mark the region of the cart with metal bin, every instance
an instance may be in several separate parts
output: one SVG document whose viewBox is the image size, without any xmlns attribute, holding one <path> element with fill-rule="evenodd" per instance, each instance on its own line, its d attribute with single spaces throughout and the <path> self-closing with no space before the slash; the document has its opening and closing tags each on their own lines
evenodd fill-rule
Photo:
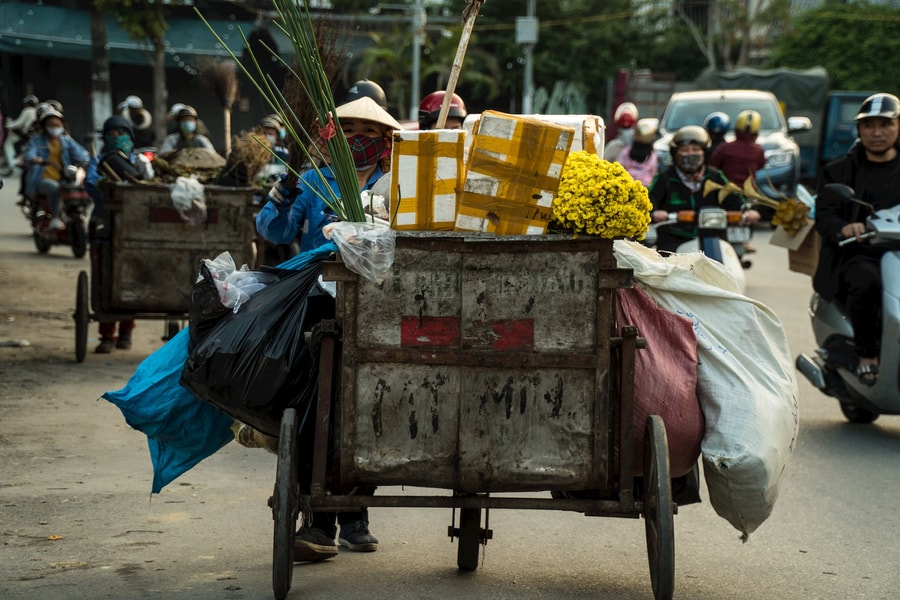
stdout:
<svg viewBox="0 0 900 600">
<path fill-rule="evenodd" d="M 111 183 L 104 187 L 105 203 L 104 219 L 91 240 L 91 276 L 81 270 L 77 281 L 75 318 L 75 349 L 77 362 L 82 362 L 85 357 L 90 321 L 115 321 L 131 319 L 162 319 L 166 321 L 166 338 L 175 334 L 188 315 L 192 288 L 197 276 L 201 258 L 212 258 L 228 250 L 238 265 L 255 263 L 255 230 L 253 218 L 252 188 L 206 186 L 204 192 L 206 212 L 201 224 L 190 224 L 172 204 L 170 185 Z"/>
<path fill-rule="evenodd" d="M 615 289 L 631 286 L 631 270 L 617 268 L 609 239 L 555 235 L 512 237 L 444 232 L 398 232 L 393 275 L 380 285 L 352 273 L 339 261 L 325 263 L 323 278 L 336 283 L 336 319 L 322 323 L 318 399 L 311 413 L 316 422 L 310 490 L 299 486 L 298 409 L 286 409 L 281 420 L 273 510 L 274 528 L 273 588 L 277 599 L 286 597 L 292 582 L 294 534 L 300 512 L 353 510 L 362 507 L 429 507 L 454 509 L 449 535 L 457 540 L 457 565 L 460 570 L 476 570 L 480 546 L 493 536 L 486 519 L 490 508 L 575 511 L 588 516 L 644 518 L 653 594 L 657 600 L 672 598 L 674 589 L 674 516 L 665 426 L 659 416 L 650 416 L 645 425 L 642 460 L 634 455 L 634 366 L 636 350 L 643 344 L 635 327 L 615 322 Z M 442 496 L 341 495 L 341 488 L 394 485 L 449 490 Z M 535 492 L 535 497 L 491 495 L 504 492 Z"/>
</svg>

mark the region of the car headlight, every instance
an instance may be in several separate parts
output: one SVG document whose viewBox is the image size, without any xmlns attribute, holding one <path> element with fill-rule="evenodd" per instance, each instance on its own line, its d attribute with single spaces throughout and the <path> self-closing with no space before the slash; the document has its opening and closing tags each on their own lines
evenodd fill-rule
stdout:
<svg viewBox="0 0 900 600">
<path fill-rule="evenodd" d="M 793 152 L 789 150 L 772 150 L 766 154 L 766 165 L 768 168 L 781 167 L 791 164 L 794 158 Z"/>
</svg>

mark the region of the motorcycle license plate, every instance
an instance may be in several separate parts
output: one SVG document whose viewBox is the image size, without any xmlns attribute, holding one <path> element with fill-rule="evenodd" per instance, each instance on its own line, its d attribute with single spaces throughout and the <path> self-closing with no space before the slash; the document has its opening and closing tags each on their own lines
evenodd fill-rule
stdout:
<svg viewBox="0 0 900 600">
<path fill-rule="evenodd" d="M 727 236 L 727 241 L 731 243 L 742 243 L 750 240 L 750 227 L 744 226 L 738 227 L 729 227 L 726 232 Z"/>
</svg>

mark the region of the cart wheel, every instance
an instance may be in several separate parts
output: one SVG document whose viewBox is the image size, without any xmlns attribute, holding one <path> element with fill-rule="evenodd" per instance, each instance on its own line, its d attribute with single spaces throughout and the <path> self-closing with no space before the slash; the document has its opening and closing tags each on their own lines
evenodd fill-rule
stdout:
<svg viewBox="0 0 900 600">
<path fill-rule="evenodd" d="M 481 519 L 481 510 L 477 508 L 462 508 L 460 511 L 460 522 L 458 536 L 458 551 L 457 562 L 459 570 L 468 571 L 472 571 L 476 570 L 478 562 L 481 537 L 480 521 Z"/>
<path fill-rule="evenodd" d="M 76 301 L 76 309 L 73 315 L 75 322 L 75 353 L 77 362 L 81 363 L 85 360 L 89 325 L 88 292 L 88 277 L 86 271 L 81 271 L 78 276 L 77 282 Z"/>
<path fill-rule="evenodd" d="M 651 579 L 655 600 L 672 600 L 674 593 L 674 514 L 669 465 L 667 437 L 664 424 L 660 416 L 652 415 L 647 419 L 644 443 L 644 480 L 645 488 L 643 506 Z"/>
<path fill-rule="evenodd" d="M 51 245 L 45 238 L 36 231 L 32 234 L 37 251 L 41 254 L 45 254 L 49 252 Z"/>
<path fill-rule="evenodd" d="M 298 417 L 296 409 L 288 408 L 284 412 L 281 420 L 275 486 L 272 506 L 274 525 L 273 585 L 275 600 L 283 600 L 287 595 L 291 587 L 293 568 L 295 530 L 299 510 L 298 453 L 297 439 Z"/>
<path fill-rule="evenodd" d="M 87 238 L 83 222 L 78 217 L 71 222 L 70 226 L 71 228 L 70 235 L 72 251 L 75 258 L 81 258 L 85 255 L 87 248 Z"/>
</svg>

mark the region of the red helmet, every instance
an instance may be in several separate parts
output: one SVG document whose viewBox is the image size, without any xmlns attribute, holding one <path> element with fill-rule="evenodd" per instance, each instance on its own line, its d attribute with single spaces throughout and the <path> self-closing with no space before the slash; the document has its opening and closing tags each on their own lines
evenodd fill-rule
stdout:
<svg viewBox="0 0 900 600">
<path fill-rule="evenodd" d="M 624 102 L 617 107 L 614 116 L 614 122 L 617 128 L 630 129 L 636 125 L 638 118 L 638 111 L 636 106 L 630 102 Z"/>
<path fill-rule="evenodd" d="M 433 125 L 438 119 L 445 96 L 446 91 L 436 91 L 426 96 L 419 105 L 419 124 L 421 129 L 426 129 Z M 467 115 L 465 104 L 461 97 L 454 93 L 451 98 L 448 116 L 463 119 L 465 119 Z"/>
</svg>

